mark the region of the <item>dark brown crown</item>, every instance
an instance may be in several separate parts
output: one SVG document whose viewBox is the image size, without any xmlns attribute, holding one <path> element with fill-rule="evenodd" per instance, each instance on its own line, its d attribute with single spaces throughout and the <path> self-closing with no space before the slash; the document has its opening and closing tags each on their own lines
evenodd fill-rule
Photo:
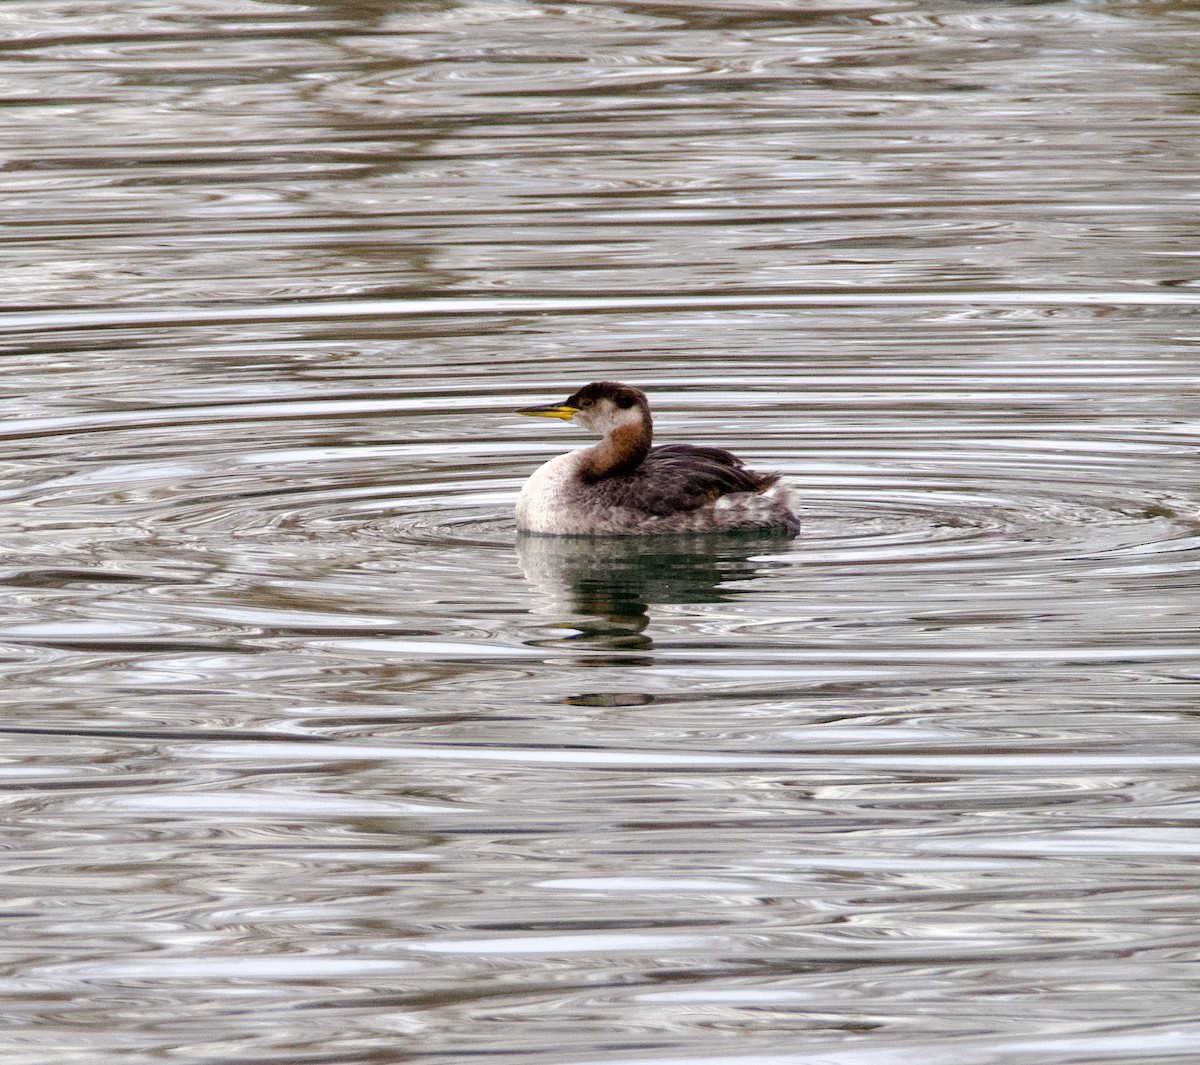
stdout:
<svg viewBox="0 0 1200 1065">
<path fill-rule="evenodd" d="M 646 395 L 640 390 L 630 386 L 615 382 L 593 382 L 578 390 L 566 401 L 567 405 L 581 409 L 585 409 L 601 399 L 610 399 L 618 408 L 627 409 L 638 405 L 648 412 L 649 406 Z"/>
</svg>

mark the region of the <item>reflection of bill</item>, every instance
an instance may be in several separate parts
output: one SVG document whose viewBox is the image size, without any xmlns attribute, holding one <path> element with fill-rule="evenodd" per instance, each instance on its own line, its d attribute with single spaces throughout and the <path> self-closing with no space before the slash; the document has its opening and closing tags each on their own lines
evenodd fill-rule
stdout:
<svg viewBox="0 0 1200 1065">
<path fill-rule="evenodd" d="M 733 596 L 732 584 L 752 578 L 765 563 L 755 559 L 787 541 L 787 537 L 653 537 L 574 538 L 519 535 L 516 548 L 523 571 L 535 594 L 532 611 L 555 618 L 575 631 L 571 639 L 614 650 L 649 647 L 650 608 L 655 605 L 718 602 Z"/>
</svg>

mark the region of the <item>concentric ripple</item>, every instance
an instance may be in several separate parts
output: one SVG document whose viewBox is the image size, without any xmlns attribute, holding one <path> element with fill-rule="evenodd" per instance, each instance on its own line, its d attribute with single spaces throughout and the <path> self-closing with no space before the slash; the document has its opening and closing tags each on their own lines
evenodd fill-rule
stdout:
<svg viewBox="0 0 1200 1065">
<path fill-rule="evenodd" d="M 659 438 L 729 446 L 760 468 L 780 470 L 797 488 L 805 530 L 796 543 L 717 544 L 651 552 L 617 543 L 600 559 L 580 545 L 516 551 L 511 507 L 521 481 L 547 457 L 586 442 L 573 427 L 529 422 L 512 413 L 532 398 L 552 397 L 598 374 L 558 355 L 501 365 L 482 375 L 466 356 L 452 387 L 438 395 L 394 362 L 393 349 L 437 359 L 446 349 L 419 321 L 376 353 L 314 360 L 271 398 L 248 376 L 243 402 L 179 403 L 204 391 L 183 348 L 178 374 L 130 389 L 107 411 L 86 387 L 76 395 L 91 409 L 28 415 L 3 427 L 11 447 L 28 452 L 26 474 L 6 487 L 7 499 L 23 513 L 26 557 L 13 556 L 14 580 L 28 587 L 31 570 L 53 574 L 64 538 L 45 535 L 71 513 L 75 574 L 95 572 L 82 599 L 57 594 L 54 622 L 40 599 L 12 615 L 5 634 L 14 641 L 159 647 L 165 642 L 231 640 L 243 648 L 312 631 L 354 639 L 400 637 L 410 628 L 451 635 L 454 645 L 519 649 L 530 635 L 499 620 L 524 608 L 522 573 L 551 602 L 594 619 L 606 601 L 638 605 L 641 627 L 661 597 L 680 600 L 672 581 L 713 602 L 737 602 L 739 589 L 757 588 L 774 606 L 750 625 L 739 610 L 706 615 L 705 632 L 806 673 L 800 646 L 844 632 L 845 620 L 822 627 L 792 602 L 847 620 L 927 662 L 940 644 L 930 618 L 952 619 L 946 662 L 958 661 L 966 616 L 977 613 L 968 643 L 983 666 L 991 646 L 1043 642 L 1054 630 L 1073 647 L 1101 639 L 1108 659 L 1142 655 L 1101 607 L 1137 586 L 1155 592 L 1140 614 L 1183 625 L 1178 604 L 1161 593 L 1191 579 L 1198 564 L 1191 425 L 1161 405 L 1148 417 L 1147 396 L 1164 397 L 1183 380 L 1174 360 L 1126 362 L 1040 357 L 1035 372 L 1000 348 L 1005 330 L 983 332 L 980 346 L 961 355 L 943 346 L 954 336 L 916 309 L 892 307 L 895 322 L 926 335 L 918 355 L 892 352 L 878 368 L 796 358 L 840 311 L 723 315 L 712 345 L 755 346 L 754 374 L 744 374 L 737 353 L 691 361 L 689 375 L 663 375 L 649 354 L 606 355 L 604 374 L 645 386 L 655 401 Z M 560 349 L 599 334 L 614 347 L 626 332 L 648 350 L 691 342 L 695 311 L 560 318 Z M 189 574 L 183 585 L 111 588 L 132 551 L 140 567 Z M 594 640 L 596 653 L 642 653 L 641 641 L 621 651 L 618 627 Z M 670 616 L 657 621 L 659 654 L 696 657 L 682 646 L 669 650 Z M 482 601 L 496 608 L 491 621 L 466 623 L 460 611 Z M 416 627 L 397 618 L 396 595 L 420 610 Z M 127 349 L 107 353 L 114 364 L 158 357 Z M 827 667 L 848 652 L 831 644 L 823 655 Z M 242 356 L 228 345 L 222 359 L 235 366 Z M 326 379 L 341 370 L 347 380 L 331 390 Z M 1074 331 L 1100 328 L 1086 317 Z"/>
</svg>

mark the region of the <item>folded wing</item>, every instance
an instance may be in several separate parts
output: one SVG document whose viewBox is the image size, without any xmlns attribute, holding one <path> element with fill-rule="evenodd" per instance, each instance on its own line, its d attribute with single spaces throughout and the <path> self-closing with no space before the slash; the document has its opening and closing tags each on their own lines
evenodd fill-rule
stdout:
<svg viewBox="0 0 1200 1065">
<path fill-rule="evenodd" d="M 740 492 L 760 492 L 776 482 L 780 476 L 775 473 L 761 473 L 748 469 L 741 460 L 729 452 L 718 448 L 681 444 L 673 444 L 653 448 L 634 474 L 629 475 L 630 488 L 637 493 L 639 507 L 651 513 L 664 515 L 694 509 L 728 494 Z"/>
</svg>

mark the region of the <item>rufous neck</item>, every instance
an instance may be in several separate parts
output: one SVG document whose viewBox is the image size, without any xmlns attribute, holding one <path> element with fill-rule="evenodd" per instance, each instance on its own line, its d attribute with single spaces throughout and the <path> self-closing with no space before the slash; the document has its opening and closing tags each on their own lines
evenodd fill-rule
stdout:
<svg viewBox="0 0 1200 1065">
<path fill-rule="evenodd" d="M 648 414 L 641 422 L 622 425 L 610 431 L 601 442 L 589 450 L 580 471 L 585 479 L 593 481 L 631 473 L 643 462 L 651 448 L 653 431 Z"/>
</svg>

